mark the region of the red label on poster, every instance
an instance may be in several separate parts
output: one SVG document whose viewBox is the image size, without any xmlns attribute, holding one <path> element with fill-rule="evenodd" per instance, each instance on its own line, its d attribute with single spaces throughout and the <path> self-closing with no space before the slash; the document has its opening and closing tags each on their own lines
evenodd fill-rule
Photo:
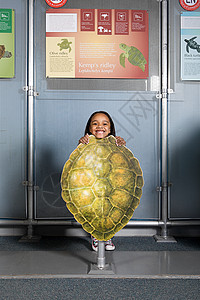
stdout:
<svg viewBox="0 0 200 300">
<path fill-rule="evenodd" d="M 95 31 L 95 10 L 93 9 L 81 9 L 81 22 L 80 20 L 81 31 Z"/>
<path fill-rule="evenodd" d="M 98 35 L 111 35 L 112 33 L 112 14 L 110 9 L 98 9 L 98 20 L 97 29 Z"/>
<path fill-rule="evenodd" d="M 118 35 L 128 35 L 129 33 L 129 14 L 128 10 L 115 10 L 115 34 Z"/>
<path fill-rule="evenodd" d="M 200 0 L 179 0 L 179 1 L 181 5 L 185 10 L 192 11 L 197 9 L 198 7 L 199 9 L 200 4 Z"/>
<path fill-rule="evenodd" d="M 50 6 L 54 8 L 59 8 L 65 5 L 67 1 L 68 0 L 46 0 L 46 3 Z"/>
<path fill-rule="evenodd" d="M 132 10 L 131 14 L 132 18 L 131 23 L 131 30 L 133 31 L 137 31 L 144 32 L 146 29 L 145 15 L 145 11 L 139 10 L 141 11 L 133 10 Z"/>
</svg>

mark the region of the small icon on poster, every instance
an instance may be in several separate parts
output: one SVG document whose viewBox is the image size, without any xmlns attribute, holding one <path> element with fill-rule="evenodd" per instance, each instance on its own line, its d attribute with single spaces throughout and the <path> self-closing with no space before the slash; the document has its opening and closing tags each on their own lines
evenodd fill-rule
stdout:
<svg viewBox="0 0 200 300">
<path fill-rule="evenodd" d="M 104 12 L 101 12 L 100 15 L 100 21 L 110 21 L 109 14 Z"/>
<path fill-rule="evenodd" d="M 101 33 L 111 33 L 111 30 L 102 26 L 98 26 L 98 32 Z"/>
<path fill-rule="evenodd" d="M 138 12 L 134 14 L 134 21 L 141 21 L 142 23 L 143 19 L 143 13 L 138 13 Z"/>
<path fill-rule="evenodd" d="M 196 36 L 194 37 L 193 37 L 188 40 L 189 39 L 185 39 L 183 40 L 187 43 L 186 46 L 186 50 L 189 54 L 189 49 L 193 49 L 197 51 L 199 54 L 200 52 L 200 45 L 194 40 L 198 37 Z"/>
<path fill-rule="evenodd" d="M 10 17 L 9 19 L 9 13 L 1 13 L 0 16 L 0 21 L 9 21 Z"/>
<path fill-rule="evenodd" d="M 12 57 L 12 53 L 8 51 L 6 51 L 5 46 L 6 45 L 0 45 L 0 59 L 3 58 L 8 58 Z"/>
<path fill-rule="evenodd" d="M 93 19 L 93 14 L 90 12 L 84 12 L 83 15 L 83 21 L 92 21 Z"/>
<path fill-rule="evenodd" d="M 68 50 L 70 53 L 72 49 L 71 46 L 72 42 L 69 42 L 68 39 L 61 39 L 61 42 L 57 43 L 57 47 L 58 45 L 60 47 L 60 51 L 65 50 L 63 49 L 68 49 Z"/>
<path fill-rule="evenodd" d="M 147 16 L 145 12 L 146 11 L 137 11 L 133 10 L 132 12 L 131 25 L 131 29 L 133 33 L 133 31 L 138 32 L 145 32 L 147 24 L 146 16 Z"/>
<path fill-rule="evenodd" d="M 117 15 L 117 21 L 127 21 L 126 18 L 126 13 L 124 12 L 119 12 Z"/>
</svg>

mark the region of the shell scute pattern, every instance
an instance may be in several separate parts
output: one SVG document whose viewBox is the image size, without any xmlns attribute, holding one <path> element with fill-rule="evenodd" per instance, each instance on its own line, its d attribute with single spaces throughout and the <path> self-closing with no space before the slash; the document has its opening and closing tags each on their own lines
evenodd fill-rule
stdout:
<svg viewBox="0 0 200 300">
<path fill-rule="evenodd" d="M 147 63 L 146 62 L 146 61 L 142 53 L 135 47 L 131 46 L 130 48 L 131 48 L 128 52 L 129 56 L 128 58 L 129 62 L 135 65 L 139 65 Z"/>
<path fill-rule="evenodd" d="M 82 224 L 83 229 L 91 234 L 99 240 L 107 240 L 111 238 L 128 223 L 139 203 L 142 195 L 142 189 L 144 182 L 141 168 L 138 161 L 129 149 L 124 146 L 116 147 L 116 139 L 112 136 L 102 139 L 97 139 L 93 136 L 89 136 L 89 144 L 85 145 L 81 144 L 74 150 L 69 159 L 64 166 L 61 178 L 62 196 L 68 209 L 74 216 L 77 221 Z"/>
</svg>

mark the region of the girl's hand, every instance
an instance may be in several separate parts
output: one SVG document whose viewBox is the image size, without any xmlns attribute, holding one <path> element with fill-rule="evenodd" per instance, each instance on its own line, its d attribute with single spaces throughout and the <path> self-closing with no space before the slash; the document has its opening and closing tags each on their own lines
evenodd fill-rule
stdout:
<svg viewBox="0 0 200 300">
<path fill-rule="evenodd" d="M 119 136 L 114 137 L 116 138 L 116 145 L 118 146 L 120 146 L 124 145 L 125 147 L 126 143 L 125 140 L 121 137 Z"/>
<path fill-rule="evenodd" d="M 88 144 L 89 142 L 89 136 L 87 133 L 86 135 L 80 138 L 79 143 L 80 145 L 80 143 L 84 144 Z"/>
</svg>

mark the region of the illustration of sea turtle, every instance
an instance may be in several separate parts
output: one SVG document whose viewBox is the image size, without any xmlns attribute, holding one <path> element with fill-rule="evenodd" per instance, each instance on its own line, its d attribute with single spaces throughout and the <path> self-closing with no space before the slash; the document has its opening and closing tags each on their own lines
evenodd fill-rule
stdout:
<svg viewBox="0 0 200 300">
<path fill-rule="evenodd" d="M 200 45 L 195 41 L 193 40 L 197 38 L 198 37 L 192 37 L 192 38 L 188 40 L 188 39 L 183 40 L 187 43 L 186 48 L 186 50 L 189 54 L 189 48 L 196 50 L 197 50 L 198 54 L 200 51 Z"/>
<path fill-rule="evenodd" d="M 0 59 L 3 58 L 10 58 L 12 55 L 12 53 L 8 51 L 5 51 L 5 46 L 4 45 L 0 45 Z"/>
<path fill-rule="evenodd" d="M 128 58 L 128 61 L 133 65 L 138 66 L 144 73 L 145 69 L 145 64 L 147 64 L 147 62 L 145 58 L 141 52 L 135 47 L 131 46 L 130 47 L 123 43 L 122 42 L 119 46 L 121 50 L 125 51 L 125 53 L 121 53 L 120 56 L 120 63 L 125 69 L 125 58 Z"/>
<path fill-rule="evenodd" d="M 73 214 L 75 218 L 82 226 L 85 231 L 89 233 L 97 239 L 101 241 L 105 241 L 111 238 L 128 223 L 132 216 L 134 211 L 138 206 L 142 195 L 143 179 L 143 174 L 138 160 L 134 157 L 132 152 L 126 146 L 117 146 L 115 137 L 111 136 L 102 139 L 98 139 L 91 135 L 89 136 L 89 144 L 80 144 L 72 153 L 64 166 L 61 177 L 62 197 L 66 203 L 67 208 Z"/>
<path fill-rule="evenodd" d="M 60 52 L 61 51 L 64 49 L 69 49 L 69 51 L 70 53 L 72 49 L 71 48 L 70 44 L 72 44 L 72 42 L 69 42 L 68 39 L 61 39 L 62 42 L 57 44 L 60 48 Z"/>
</svg>

